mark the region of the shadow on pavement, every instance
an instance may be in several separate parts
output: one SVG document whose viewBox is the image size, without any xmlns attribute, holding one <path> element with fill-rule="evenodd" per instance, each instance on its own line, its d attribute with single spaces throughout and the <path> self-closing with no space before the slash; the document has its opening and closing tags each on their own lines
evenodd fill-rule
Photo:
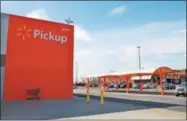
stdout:
<svg viewBox="0 0 187 121">
<path fill-rule="evenodd" d="M 77 95 L 79 96 L 74 96 L 72 100 L 49 100 L 31 101 L 27 101 L 7 102 L 1 102 L 1 119 L 4 120 L 35 120 L 33 119 L 42 120 L 51 119 L 64 118 L 80 116 L 84 116 L 100 114 L 129 111 L 145 109 L 156 108 L 164 108 L 176 106 L 178 105 L 148 102 L 142 101 L 136 101 L 121 99 L 109 98 L 105 98 L 105 104 L 101 106 L 100 102 L 99 97 L 95 96 L 91 96 L 91 103 L 89 104 L 86 103 L 86 100 L 84 95 Z"/>
</svg>

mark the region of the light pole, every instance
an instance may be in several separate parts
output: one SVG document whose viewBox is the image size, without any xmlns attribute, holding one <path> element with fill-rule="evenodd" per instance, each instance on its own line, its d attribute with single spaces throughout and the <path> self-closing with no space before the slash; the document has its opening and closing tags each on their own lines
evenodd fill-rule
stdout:
<svg viewBox="0 0 187 121">
<path fill-rule="evenodd" d="M 138 50 L 139 63 L 139 70 L 141 70 L 141 59 L 140 50 L 141 46 L 137 46 Z"/>
<path fill-rule="evenodd" d="M 77 84 L 78 80 L 78 63 L 76 61 L 76 80 L 75 80 Z M 69 16 L 66 20 L 65 18 L 66 23 L 68 24 L 72 24 L 73 22 Z"/>
<path fill-rule="evenodd" d="M 78 62 L 76 62 L 76 84 L 78 81 Z"/>
<path fill-rule="evenodd" d="M 139 71 L 141 71 L 141 59 L 140 50 L 141 46 L 137 46 L 138 50 L 139 63 Z M 139 75 L 140 77 L 140 84 L 141 82 L 141 74 Z"/>
<path fill-rule="evenodd" d="M 73 22 L 70 18 L 69 16 L 68 19 L 65 19 L 66 23 L 69 24 L 73 23 Z"/>
</svg>

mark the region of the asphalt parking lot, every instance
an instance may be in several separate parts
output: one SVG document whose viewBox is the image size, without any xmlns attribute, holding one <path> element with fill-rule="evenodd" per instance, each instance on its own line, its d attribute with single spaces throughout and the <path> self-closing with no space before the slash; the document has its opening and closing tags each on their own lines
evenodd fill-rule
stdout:
<svg viewBox="0 0 187 121">
<path fill-rule="evenodd" d="M 133 115 L 137 115 L 139 118 L 146 119 L 186 119 L 186 98 L 183 97 L 167 96 L 162 97 L 157 95 L 130 94 L 131 95 L 126 96 L 122 93 L 115 93 L 105 92 L 105 101 L 103 105 L 100 104 L 99 89 L 92 89 L 90 92 L 91 98 L 91 103 L 89 104 L 86 103 L 85 92 L 85 88 L 78 88 L 74 90 L 74 95 L 73 99 L 69 100 L 51 100 L 29 101 L 23 101 L 5 102 L 1 102 L 1 115 L 3 120 L 32 120 L 36 119 L 39 120 L 52 119 L 56 119 L 60 120 L 65 118 L 72 119 L 72 118 L 79 119 L 98 119 L 96 118 L 105 119 L 138 119 Z"/>
<path fill-rule="evenodd" d="M 105 100 L 103 105 L 100 104 L 100 96 L 99 98 L 100 92 L 98 88 L 90 88 L 90 95 L 91 103 L 89 104 L 86 103 L 85 92 L 86 92 L 85 88 L 80 88 L 74 89 L 74 95 L 73 99 L 69 100 L 50 100 L 28 101 L 21 101 L 1 102 L 1 119 L 6 120 L 31 120 L 38 119 L 36 120 L 55 119 L 73 118 L 84 119 L 96 119 L 99 117 L 102 119 L 106 119 L 110 117 L 116 119 L 136 119 L 133 115 L 143 115 L 138 118 L 147 119 L 186 119 L 186 97 L 177 97 L 169 95 L 165 96 L 156 95 L 140 94 L 133 94 L 125 95 L 125 93 L 111 92 L 104 92 Z"/>
<path fill-rule="evenodd" d="M 92 99 L 90 104 L 87 104 L 85 98 L 83 97 L 78 97 L 74 96 L 72 100 L 58 100 L 28 101 L 6 102 L 1 102 L 1 115 L 2 120 L 32 120 L 36 119 L 40 120 L 51 119 L 58 119 L 78 117 L 83 117 L 99 115 L 104 115 L 114 113 L 127 112 L 131 112 L 131 118 L 133 118 L 133 111 L 149 110 L 153 110 L 151 115 L 155 114 L 154 110 L 157 109 L 166 109 L 168 110 L 164 112 L 171 113 L 172 111 L 172 116 L 166 118 L 170 119 L 169 118 L 173 119 L 176 114 L 176 118 L 183 119 L 185 118 L 185 113 L 183 109 L 181 111 L 181 106 L 172 104 L 159 104 L 143 102 L 139 103 L 131 102 L 121 102 L 117 102 L 105 100 L 105 101 L 104 105 L 101 105 L 99 100 L 97 99 Z M 160 113 L 160 118 L 164 117 L 163 116 L 162 117 Z M 155 115 L 159 117 L 159 114 Z M 118 118 L 120 117 L 115 117 Z M 124 118 L 126 117 L 121 117 Z"/>
<path fill-rule="evenodd" d="M 163 95 L 165 96 L 150 94 L 143 94 L 129 93 L 129 95 L 125 94 L 127 93 L 111 92 L 106 92 L 104 93 L 105 97 L 105 98 L 116 99 L 123 99 L 131 101 L 142 101 L 153 102 L 169 104 L 173 104 L 186 106 L 186 97 L 177 97 L 174 95 Z M 79 88 L 74 89 L 74 93 L 75 95 L 84 97 L 84 96 L 86 93 L 86 89 L 82 87 L 77 87 Z M 92 97 L 96 97 L 100 96 L 100 92 L 99 88 L 90 88 L 90 95 L 94 96 Z"/>
</svg>

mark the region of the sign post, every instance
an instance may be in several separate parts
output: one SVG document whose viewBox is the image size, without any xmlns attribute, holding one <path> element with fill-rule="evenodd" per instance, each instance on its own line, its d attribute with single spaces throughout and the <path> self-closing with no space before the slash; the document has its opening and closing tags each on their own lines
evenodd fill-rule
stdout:
<svg viewBox="0 0 187 121">
<path fill-rule="evenodd" d="M 162 71 L 160 69 L 160 81 L 161 91 L 161 95 L 164 96 L 164 88 L 163 81 L 164 77 Z"/>
<path fill-rule="evenodd" d="M 143 91 L 143 82 L 140 82 L 140 93 L 144 92 Z"/>
<path fill-rule="evenodd" d="M 127 83 L 126 94 L 127 95 L 129 95 L 129 88 L 130 84 L 129 86 L 130 79 L 130 76 L 128 74 L 126 78 Z"/>
</svg>

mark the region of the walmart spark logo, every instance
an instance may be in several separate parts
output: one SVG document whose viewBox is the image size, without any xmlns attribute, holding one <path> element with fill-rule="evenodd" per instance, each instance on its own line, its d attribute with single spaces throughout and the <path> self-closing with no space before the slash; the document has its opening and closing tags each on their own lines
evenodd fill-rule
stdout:
<svg viewBox="0 0 187 121">
<path fill-rule="evenodd" d="M 30 31 L 31 33 L 31 29 L 28 29 L 24 24 L 23 28 L 19 28 L 17 29 L 18 31 L 17 36 L 19 36 L 23 39 L 21 40 L 25 40 L 27 36 L 28 37 L 30 38 L 31 36 Z"/>
</svg>

